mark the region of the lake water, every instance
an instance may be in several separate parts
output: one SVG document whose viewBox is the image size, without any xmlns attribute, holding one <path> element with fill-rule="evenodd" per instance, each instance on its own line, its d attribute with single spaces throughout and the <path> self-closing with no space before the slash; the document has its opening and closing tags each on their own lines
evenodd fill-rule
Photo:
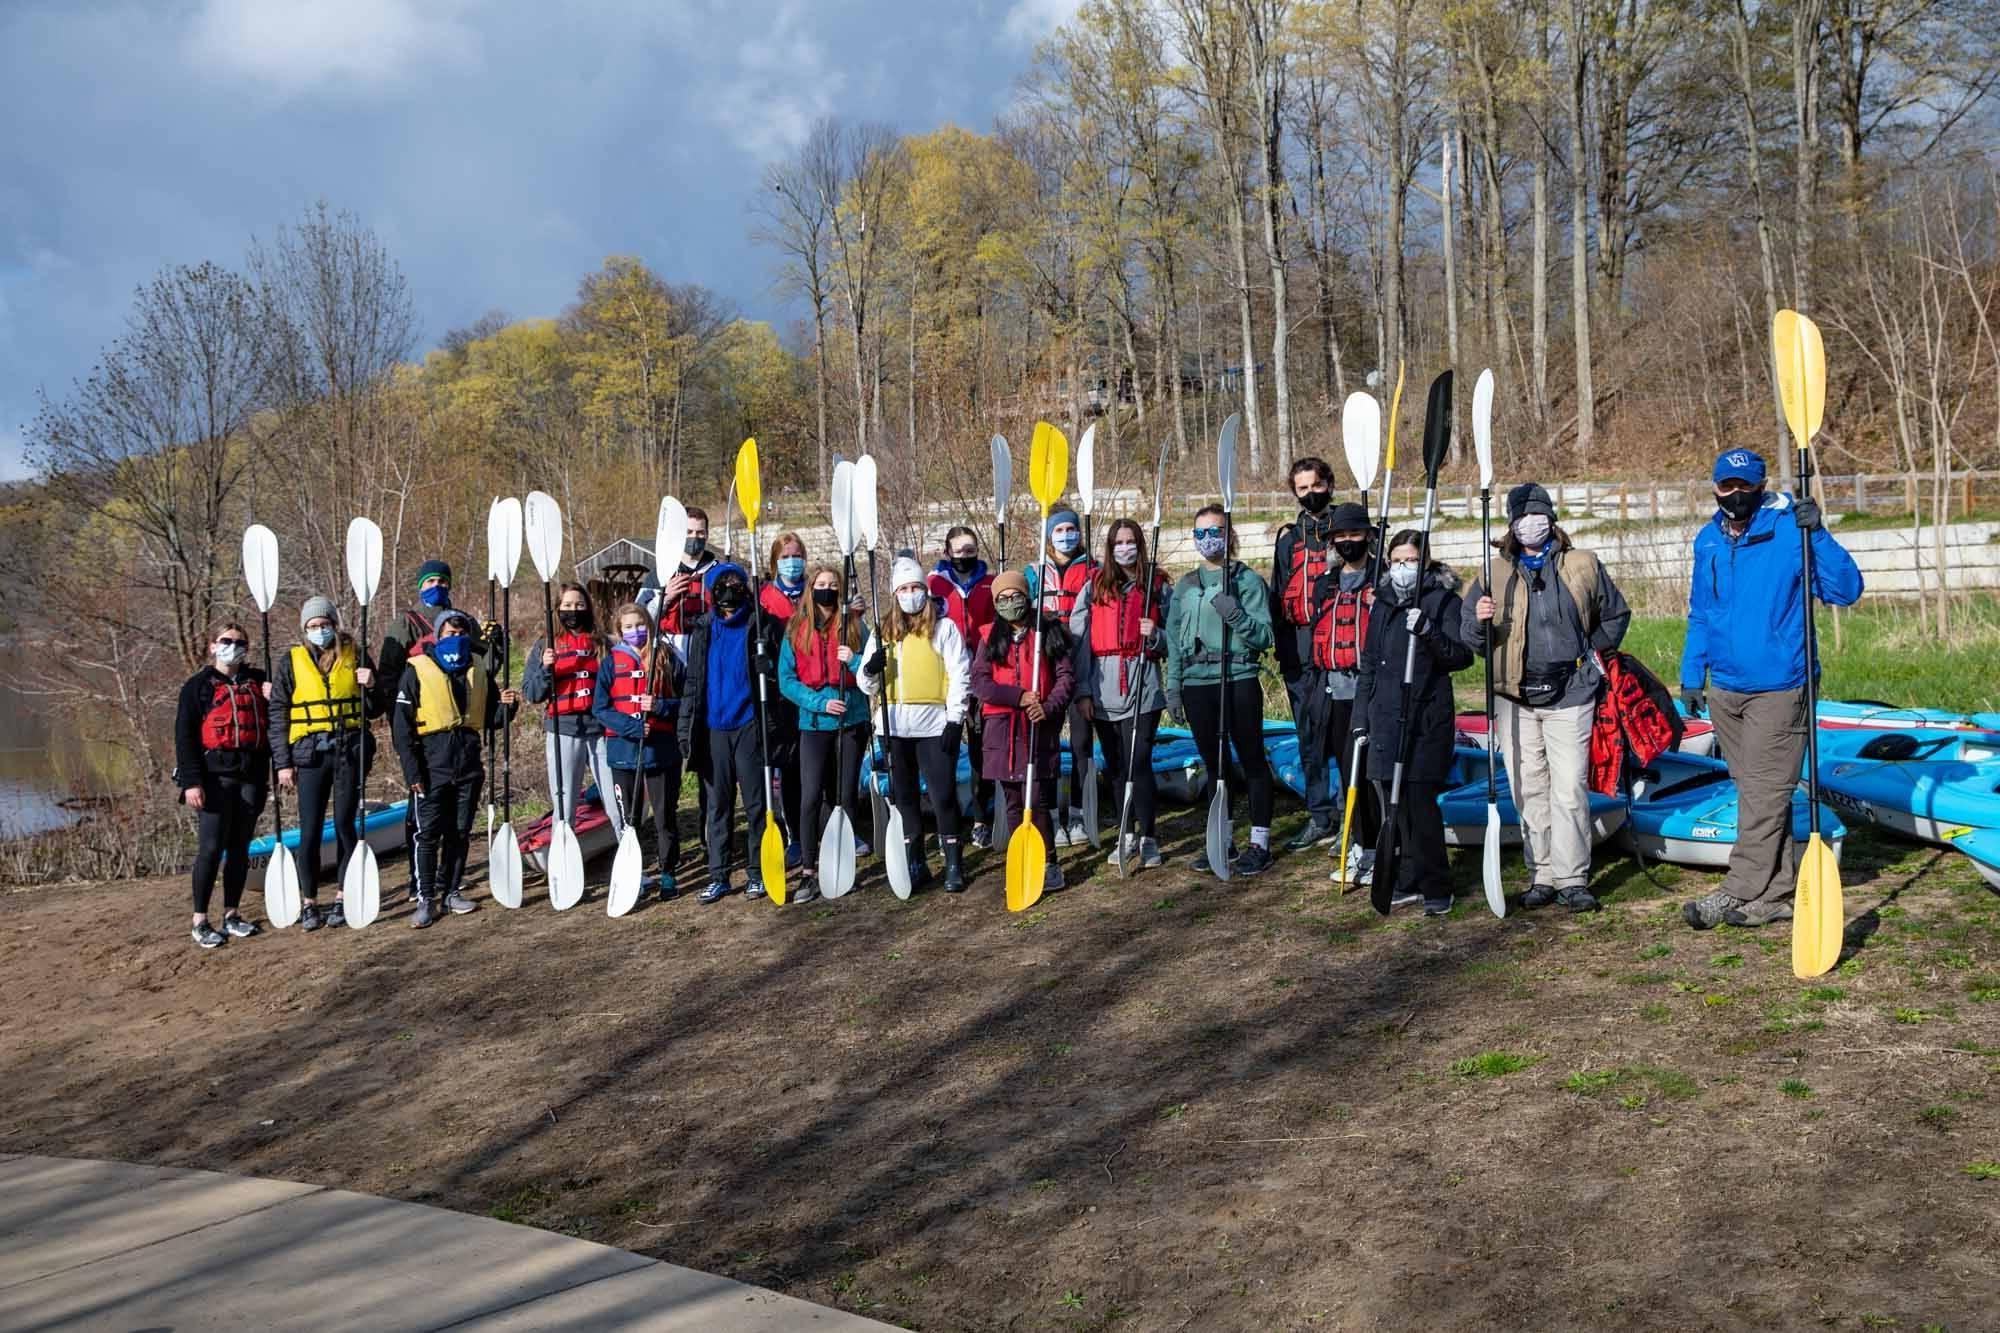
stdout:
<svg viewBox="0 0 2000 1333">
<path fill-rule="evenodd" d="M 80 811 L 63 803 L 118 789 L 122 758 L 113 747 L 83 739 L 64 719 L 51 717 L 49 703 L 20 684 L 31 677 L 32 651 L 13 645 L 0 646 L 0 838 L 15 838 L 66 826 L 80 818 Z"/>
</svg>

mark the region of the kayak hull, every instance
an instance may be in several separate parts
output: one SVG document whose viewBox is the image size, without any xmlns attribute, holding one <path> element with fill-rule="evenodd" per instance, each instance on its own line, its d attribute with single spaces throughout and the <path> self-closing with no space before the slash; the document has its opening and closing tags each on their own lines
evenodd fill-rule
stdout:
<svg viewBox="0 0 2000 1333">
<path fill-rule="evenodd" d="M 379 856 L 406 849 L 407 801 L 390 804 L 368 802 L 364 804 L 363 837 Z M 321 870 L 331 870 L 335 865 L 338 853 L 334 822 L 330 819 L 323 824 L 319 858 Z M 269 861 L 274 849 L 273 839 L 267 834 L 253 840 L 248 847 L 247 864 L 256 868 Z M 284 843 L 296 856 L 301 842 L 299 827 L 291 826 L 284 830 Z"/>
<path fill-rule="evenodd" d="M 1707 757 L 1679 754 L 1660 757 L 1650 769 L 1650 776 L 1634 784 L 1623 842 L 1647 859 L 1707 869 L 1726 869 L 1736 841 L 1739 816 L 1737 789 L 1723 761 Z M 1821 802 L 1821 836 L 1839 863 L 1847 828 L 1833 809 Z M 1791 819 L 1793 840 L 1802 848 L 1810 833 L 1810 812 L 1804 791 L 1793 791 Z"/>
<path fill-rule="evenodd" d="M 588 798 L 578 806 L 573 828 L 585 864 L 616 848 L 618 839 L 607 812 L 599 801 Z M 525 869 L 547 876 L 552 815 L 546 814 L 516 828 L 516 835 Z"/>
</svg>

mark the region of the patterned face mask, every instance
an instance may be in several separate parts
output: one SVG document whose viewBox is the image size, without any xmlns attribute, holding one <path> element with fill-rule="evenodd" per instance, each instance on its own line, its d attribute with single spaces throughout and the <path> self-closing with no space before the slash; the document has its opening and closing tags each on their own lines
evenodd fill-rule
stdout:
<svg viewBox="0 0 2000 1333">
<path fill-rule="evenodd" d="M 1523 547 L 1538 548 L 1547 540 L 1553 523 L 1547 515 L 1537 514 L 1527 514 L 1516 520 L 1513 526 L 1514 534 Z"/>
</svg>

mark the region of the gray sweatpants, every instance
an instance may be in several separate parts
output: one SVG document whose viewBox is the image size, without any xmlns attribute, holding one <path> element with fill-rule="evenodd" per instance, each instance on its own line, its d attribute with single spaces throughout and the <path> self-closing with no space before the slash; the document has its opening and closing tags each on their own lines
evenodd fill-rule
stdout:
<svg viewBox="0 0 2000 1333">
<path fill-rule="evenodd" d="M 559 755 L 564 800 L 567 805 L 569 822 L 574 823 L 583 799 L 587 776 L 597 784 L 601 800 L 615 832 L 622 836 L 623 822 L 611 793 L 609 771 L 604 762 L 603 736 L 580 736 L 544 731 L 544 737 L 551 806 L 555 805 Z"/>
<path fill-rule="evenodd" d="M 1589 703 L 1567 708 L 1535 709 L 1500 696 L 1496 701 L 1496 723 L 1511 791 L 1521 822 L 1523 849 L 1531 884 L 1561 888 L 1586 887 L 1590 878 L 1592 835 L 1589 795 L 1590 742 L 1595 706 Z"/>
<path fill-rule="evenodd" d="M 1737 838 L 1720 890 L 1744 902 L 1789 900 L 1795 889 L 1795 864 L 1791 822 L 1791 800 L 1799 782 L 1806 745 L 1805 690 L 1801 688 L 1760 693 L 1740 693 L 1719 689 L 1709 691 L 1710 714 L 1722 753 L 1737 786 L 1739 810 Z"/>
</svg>

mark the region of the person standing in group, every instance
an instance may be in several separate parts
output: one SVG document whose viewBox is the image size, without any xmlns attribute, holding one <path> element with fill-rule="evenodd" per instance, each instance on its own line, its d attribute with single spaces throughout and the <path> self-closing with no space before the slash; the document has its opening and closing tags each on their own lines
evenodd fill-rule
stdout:
<svg viewBox="0 0 2000 1333">
<path fill-rule="evenodd" d="M 607 644 L 596 626 L 590 598 L 581 584 L 561 583 L 556 608 L 558 628 L 552 644 L 537 638 L 527 654 L 521 689 L 527 701 L 544 705 L 545 760 L 552 810 L 559 796 L 567 805 L 566 818 L 573 826 L 583 805 L 584 775 L 587 769 L 598 787 L 601 800 L 609 794 L 609 778 L 603 766 L 603 729 L 592 714 L 597 669 Z M 622 836 L 624 824 L 612 801 L 602 800 L 615 832 Z"/>
<path fill-rule="evenodd" d="M 968 700 L 967 648 L 954 621 L 938 613 L 923 572 L 914 555 L 903 551 L 893 562 L 890 582 L 893 605 L 885 611 L 865 645 L 859 684 L 867 696 L 883 700 L 884 720 L 879 736 L 888 755 L 892 798 L 902 815 L 913 889 L 931 883 L 921 819 L 919 778 L 928 790 L 943 853 L 945 891 L 955 893 L 965 889 L 956 765 Z"/>
<path fill-rule="evenodd" d="M 1375 786 L 1354 769 L 1356 736 L 1366 735 L 1353 706 L 1359 685 L 1360 663 L 1377 591 L 1370 577 L 1371 529 L 1364 505 L 1346 501 L 1333 508 L 1329 526 L 1334 563 L 1313 600 L 1314 623 L 1307 650 L 1326 697 L 1324 741 L 1338 767 L 1342 788 L 1353 790 L 1355 810 L 1350 822 L 1350 843 L 1345 874 L 1350 883 L 1372 883 L 1375 839 L 1382 819 Z M 1327 758 L 1322 748 L 1321 766 Z"/>
<path fill-rule="evenodd" d="M 730 560 L 709 564 L 702 590 L 708 609 L 693 621 L 689 634 L 678 733 L 683 760 L 695 768 L 704 797 L 704 839 L 710 883 L 698 896 L 705 905 L 729 894 L 730 838 L 740 791 L 745 819 L 746 898 L 765 896 L 757 851 L 768 803 L 758 716 L 757 673 L 775 677 L 775 639 L 783 627 L 766 622 L 760 638 L 748 573 Z"/>
<path fill-rule="evenodd" d="M 993 575 L 979 555 L 977 534 L 966 525 L 951 526 L 945 537 L 943 555 L 928 577 L 929 593 L 957 628 L 968 649 L 983 642 L 994 617 L 991 593 Z M 981 728 L 983 711 L 969 708 L 965 721 L 966 749 L 973 776 L 971 844 L 979 848 L 991 847 L 992 829 L 988 813 L 993 809 L 994 790 L 992 780 L 984 772 Z"/>
<path fill-rule="evenodd" d="M 1132 788 L 1132 825 L 1124 843 L 1113 847 L 1109 863 L 1119 867 L 1127 856 L 1146 867 L 1159 866 L 1163 860 L 1156 838 L 1156 789 L 1151 757 L 1160 714 L 1166 701 L 1161 664 L 1165 656 L 1165 638 L 1160 632 L 1170 601 L 1167 576 L 1151 561 L 1139 523 L 1122 517 L 1108 525 L 1103 559 L 1085 600 L 1079 600 L 1070 620 L 1069 631 L 1079 642 L 1080 687 L 1092 695 L 1092 727 L 1105 761 L 1105 774 L 1112 797 L 1121 811 L 1128 779 Z M 1144 581 L 1149 574 L 1153 585 L 1149 593 Z"/>
<path fill-rule="evenodd" d="M 1213 764 L 1218 753 L 1223 696 L 1227 690 L 1233 752 L 1247 783 L 1251 825 L 1249 846 L 1239 853 L 1231 847 L 1231 868 L 1236 876 L 1255 876 L 1271 866 L 1270 825 L 1274 809 L 1273 775 L 1262 743 L 1263 703 L 1258 662 L 1274 641 L 1267 585 L 1236 558 L 1236 540 L 1219 505 L 1209 504 L 1196 513 L 1193 538 L 1202 565 L 1181 578 L 1171 594 L 1167 634 L 1166 698 L 1168 710 L 1186 719 L 1205 763 Z M 1198 872 L 1211 870 L 1205 849 L 1193 866 Z M 1229 660 L 1223 658 L 1223 625 L 1229 626 Z"/>
<path fill-rule="evenodd" d="M 1276 655 L 1293 714 L 1300 762 L 1304 772 L 1308 824 L 1286 844 L 1292 852 L 1333 841 L 1338 835 L 1337 798 L 1332 788 L 1328 749 L 1341 739 L 1341 731 L 1332 724 L 1333 701 L 1326 670 L 1317 663 L 1312 642 L 1334 563 L 1331 470 L 1323 460 L 1309 455 L 1293 463 L 1289 482 L 1301 509 L 1293 521 L 1281 527 L 1276 537 L 1270 597 Z"/>
<path fill-rule="evenodd" d="M 1709 717 L 1738 792 L 1738 831 L 1724 879 L 1714 891 L 1683 906 L 1684 918 L 1698 931 L 1723 923 L 1753 927 L 1791 918 L 1796 877 L 1790 807 L 1807 747 L 1806 673 L 1818 674 L 1819 663 L 1807 661 L 1804 634 L 1809 607 L 1803 585 L 1802 532 L 1812 544 L 1813 596 L 1831 607 L 1853 605 L 1865 589 L 1858 565 L 1823 526 L 1820 507 L 1812 498 L 1767 492 L 1765 460 L 1748 449 L 1731 449 L 1718 456 L 1712 474 L 1718 513 L 1695 535 L 1688 619 L 1681 662 L 1682 704 L 1691 715 Z"/>
<path fill-rule="evenodd" d="M 985 769 L 998 783 L 1011 828 L 1021 828 L 1024 817 L 1031 817 L 1045 840 L 1053 839 L 1054 790 L 1060 774 L 1060 725 L 1074 688 L 1075 654 L 1058 614 L 1036 609 L 1025 574 L 1008 570 L 996 576 L 992 587 L 996 616 L 984 642 L 973 651 L 970 686 L 984 713 Z M 1064 874 L 1056 856 L 1049 857 L 1044 874 L 1044 891 L 1064 888 Z M 1030 764 L 1034 774 L 1034 809 L 1024 813 Z"/>
<path fill-rule="evenodd" d="M 681 756 L 674 723 L 679 704 L 675 659 L 645 609 L 634 602 L 620 606 L 612 617 L 616 633 L 598 667 L 594 684 L 592 716 L 603 731 L 606 764 L 614 791 L 613 803 L 626 821 L 636 824 L 644 807 L 652 811 L 655 836 L 656 870 L 660 901 L 665 902 L 677 895 L 675 872 L 679 857 L 678 816 Z"/>
<path fill-rule="evenodd" d="M 1519 812 L 1530 886 L 1520 901 L 1528 909 L 1559 902 L 1573 912 L 1595 911 L 1600 904 L 1588 888 L 1591 856 L 1590 759 L 1593 722 L 1604 679 L 1597 654 L 1617 649 L 1631 620 L 1630 608 L 1596 556 L 1578 548 L 1556 522 L 1555 504 L 1543 486 L 1530 482 L 1515 486 L 1506 497 L 1507 532 L 1496 544 L 1504 561 L 1494 589 L 1475 582 L 1459 630 L 1461 640 L 1476 653 L 1491 653 L 1499 738 L 1513 799 Z"/>
<path fill-rule="evenodd" d="M 272 746 L 279 786 L 298 792 L 300 837 L 297 860 L 301 897 L 300 926 L 307 931 L 346 924 L 341 889 L 344 870 L 359 841 L 358 821 L 366 773 L 371 768 L 376 744 L 368 723 L 389 707 L 366 648 L 340 629 L 336 605 L 327 596 L 316 594 L 306 598 L 299 613 L 303 640 L 275 662 L 271 692 Z M 317 903 L 323 830 L 330 806 L 338 856 L 332 877 L 336 898 L 323 920 Z"/>
<path fill-rule="evenodd" d="M 516 689 L 498 689 L 479 659 L 478 625 L 468 612 L 447 607 L 438 613 L 429 647 L 409 658 L 399 682 L 392 717 L 392 735 L 416 816 L 417 835 L 413 856 L 413 885 L 418 904 L 411 925 L 420 929 L 432 925 L 445 911 L 465 915 L 477 907 L 461 892 L 483 777 L 482 735 L 509 724 L 521 697 Z"/>
<path fill-rule="evenodd" d="M 821 564 L 810 572 L 810 590 L 786 628 L 778 663 L 779 690 L 799 715 L 799 766 L 801 770 L 801 821 L 797 835 L 804 851 L 800 882 L 790 901 L 807 903 L 819 895 L 817 851 L 825 824 L 836 804 L 847 812 L 853 825 L 860 765 L 868 734 L 868 703 L 855 675 L 866 636 L 865 615 L 851 607 L 840 569 Z"/>
<path fill-rule="evenodd" d="M 1078 602 L 1085 599 L 1098 565 L 1082 547 L 1081 523 L 1075 511 L 1065 504 L 1050 511 L 1046 525 L 1043 559 L 1027 567 L 1025 575 L 1031 595 L 1046 618 L 1057 627 L 1068 625 Z M 1090 766 L 1093 752 L 1092 701 L 1086 693 L 1071 698 L 1062 721 L 1067 720 L 1072 780 L 1059 802 L 1054 819 L 1054 846 L 1084 845 L 1089 841 L 1083 825 L 1081 782 Z M 1047 588 L 1042 586 L 1046 565 Z"/>
<path fill-rule="evenodd" d="M 672 556 L 656 552 L 656 567 L 672 571 L 663 575 L 648 574 L 635 601 L 651 611 L 659 634 L 682 661 L 686 661 L 689 639 L 695 622 L 708 611 L 705 578 L 718 561 L 708 548 L 709 520 L 706 511 L 697 506 L 686 506 L 687 528 L 682 551 Z"/>
<path fill-rule="evenodd" d="M 248 635 L 240 625 L 229 621 L 218 627 L 210 642 L 210 660 L 185 682 L 179 695 L 175 732 L 175 782 L 183 802 L 197 814 L 198 842 L 192 877 L 192 939 L 203 949 L 218 947 L 229 937 L 243 938 L 259 934 L 258 926 L 240 916 L 240 904 L 248 873 L 248 845 L 268 794 L 271 754 L 268 742 L 267 685 L 263 673 L 247 664 Z M 223 927 L 219 932 L 210 924 L 208 913 L 218 870 L 223 880 Z"/>
<path fill-rule="evenodd" d="M 1366 768 L 1386 806 L 1407 729 L 1412 741 L 1396 815 L 1401 852 L 1391 908 L 1422 904 L 1426 916 L 1449 914 L 1454 900 L 1446 856 L 1443 817 L 1438 801 L 1451 773 L 1455 744 L 1455 707 L 1451 675 L 1473 663 L 1475 654 L 1457 637 L 1464 613 L 1457 574 L 1438 559 L 1422 565 L 1427 534 L 1406 528 L 1390 539 L 1386 573 L 1369 619 L 1354 708 L 1354 725 L 1368 736 Z M 1416 643 L 1413 672 L 1405 700 L 1404 674 L 1412 638 Z"/>
<path fill-rule="evenodd" d="M 800 748 L 800 716 L 797 707 L 787 698 L 774 692 L 768 700 L 769 762 L 782 804 L 778 816 L 787 839 L 786 868 L 797 870 L 807 852 L 801 839 L 799 818 L 801 795 Z M 771 543 L 767 568 L 771 573 L 758 591 L 766 624 L 788 625 L 805 599 L 807 550 L 803 539 L 795 532 L 784 532 Z"/>
</svg>

